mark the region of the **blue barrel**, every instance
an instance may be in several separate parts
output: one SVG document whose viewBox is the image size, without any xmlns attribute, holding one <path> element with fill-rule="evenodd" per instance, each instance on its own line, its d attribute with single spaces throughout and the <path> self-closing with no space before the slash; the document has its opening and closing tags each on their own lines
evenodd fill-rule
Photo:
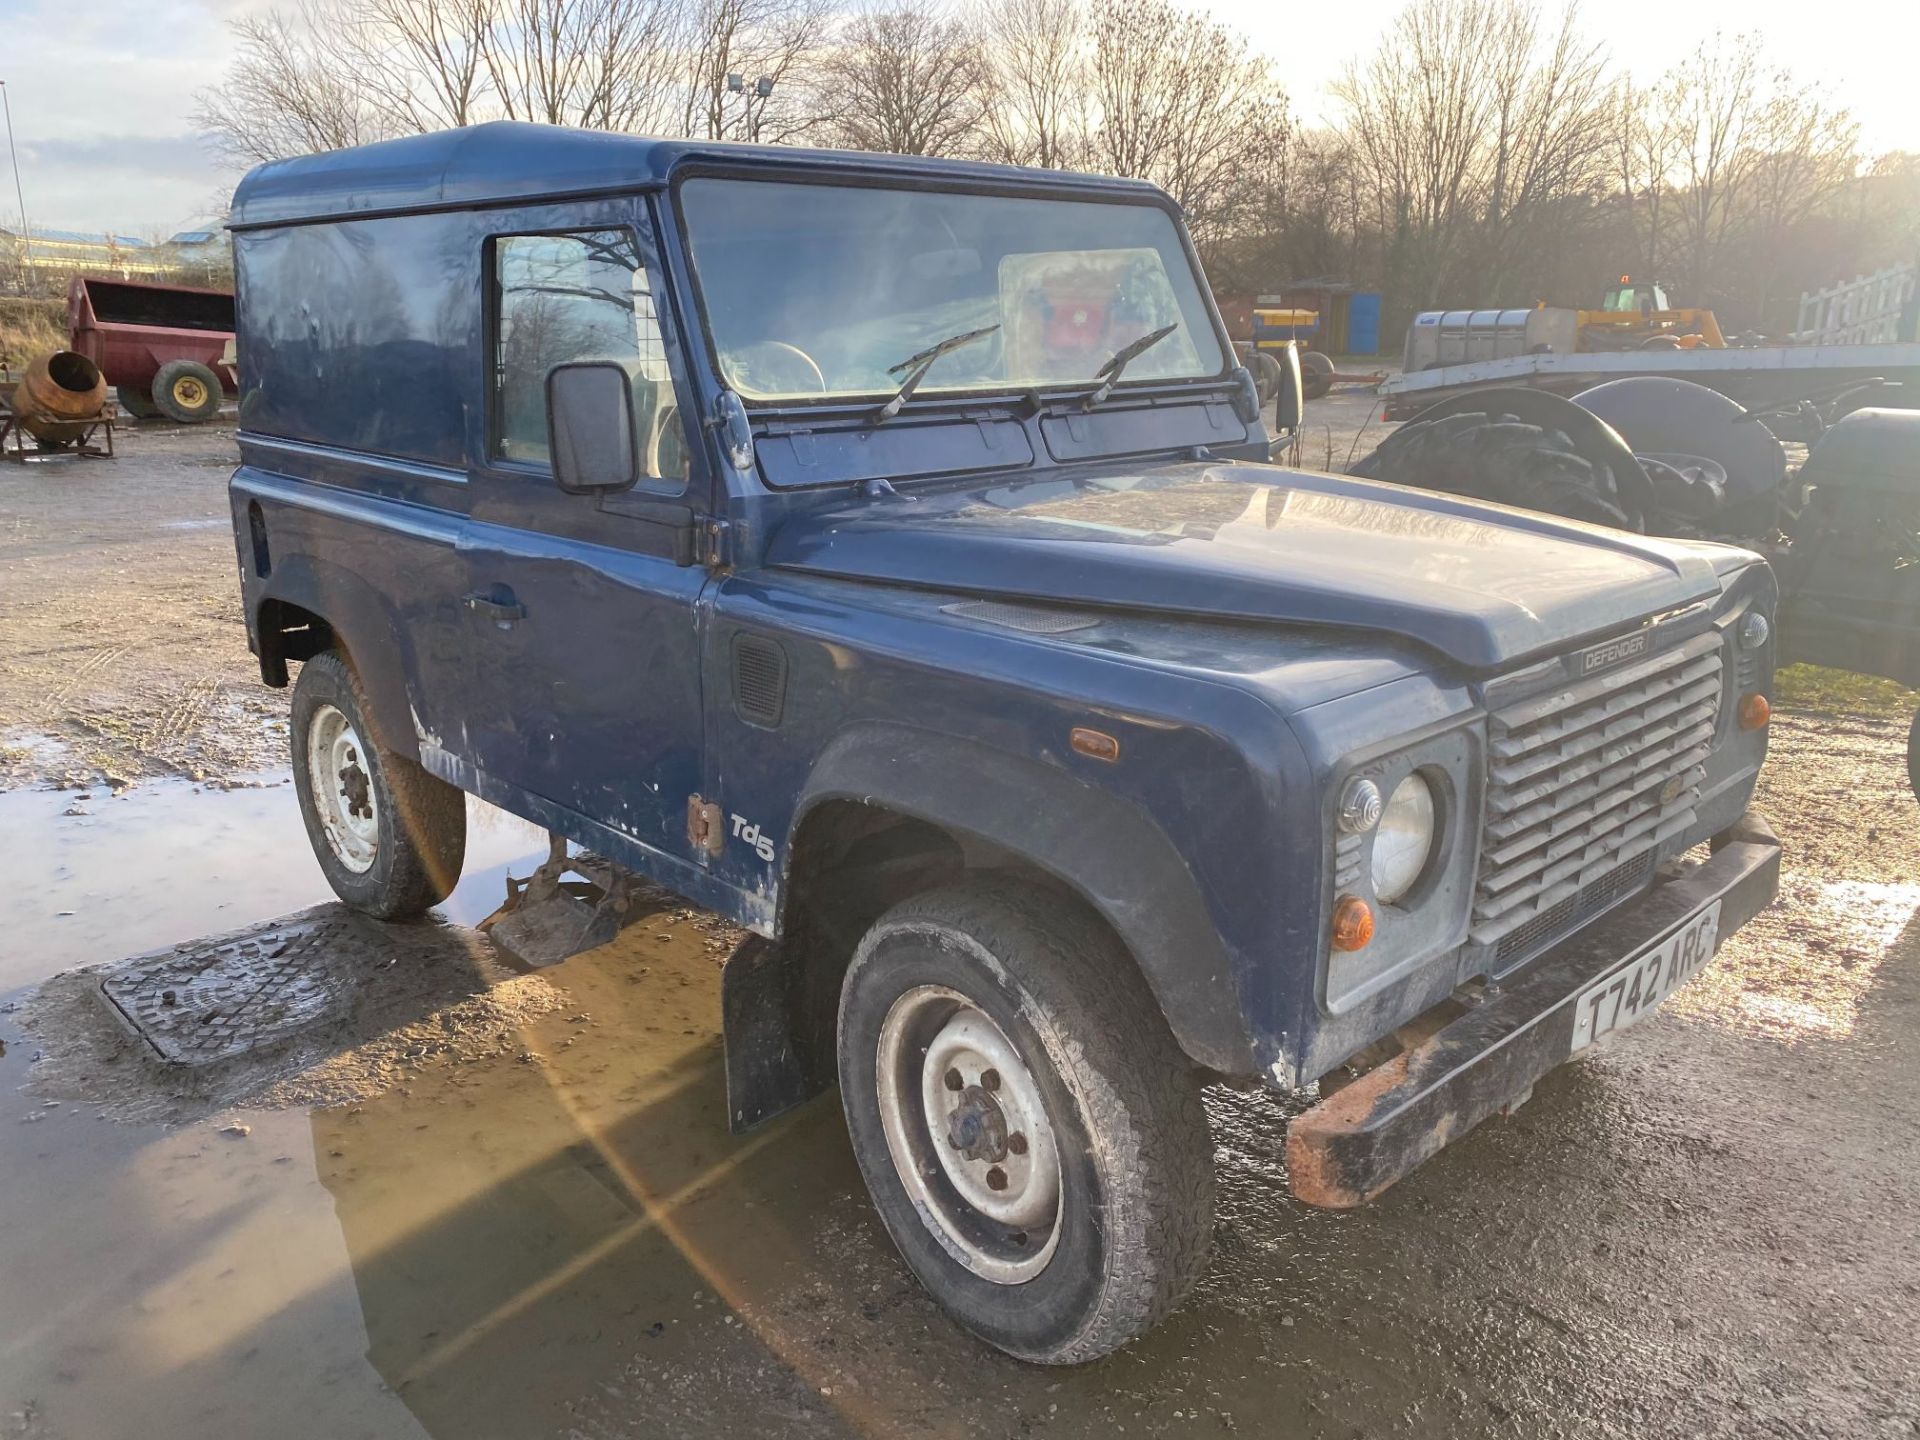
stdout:
<svg viewBox="0 0 1920 1440">
<path fill-rule="evenodd" d="M 1356 292 L 1351 297 L 1348 320 L 1348 353 L 1360 355 L 1373 355 L 1379 353 L 1379 338 L 1382 298 L 1380 292 Z"/>
</svg>

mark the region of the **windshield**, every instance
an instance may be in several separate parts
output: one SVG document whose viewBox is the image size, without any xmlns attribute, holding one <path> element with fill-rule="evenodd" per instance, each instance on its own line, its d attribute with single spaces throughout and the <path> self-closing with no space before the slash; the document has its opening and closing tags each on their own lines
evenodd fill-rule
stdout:
<svg viewBox="0 0 1920 1440">
<path fill-rule="evenodd" d="M 707 322 L 725 381 L 751 401 L 894 395 L 902 383 L 901 366 L 934 345 L 979 329 L 991 332 L 939 355 L 915 393 L 1091 384 L 1118 351 L 1166 325 L 1178 327 L 1126 365 L 1123 383 L 1218 376 L 1225 361 L 1196 276 L 1171 217 L 1158 206 L 704 178 L 683 185 L 681 204 Z"/>
</svg>

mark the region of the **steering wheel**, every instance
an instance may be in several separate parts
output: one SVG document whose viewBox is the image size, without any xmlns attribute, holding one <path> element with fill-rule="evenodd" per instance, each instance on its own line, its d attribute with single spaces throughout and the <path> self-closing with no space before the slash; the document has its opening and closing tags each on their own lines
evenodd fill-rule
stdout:
<svg viewBox="0 0 1920 1440">
<path fill-rule="evenodd" d="M 828 388 L 822 369 L 814 359 L 802 349 L 783 341 L 765 340 L 752 343 L 735 352 L 735 360 L 744 371 L 752 388 L 773 393 L 801 391 L 824 394 Z"/>
</svg>

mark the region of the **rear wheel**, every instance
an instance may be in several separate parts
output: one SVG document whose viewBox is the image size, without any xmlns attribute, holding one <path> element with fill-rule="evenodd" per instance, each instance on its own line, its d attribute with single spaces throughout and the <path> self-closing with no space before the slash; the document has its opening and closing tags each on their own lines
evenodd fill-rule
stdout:
<svg viewBox="0 0 1920 1440">
<path fill-rule="evenodd" d="M 1257 396 L 1263 406 L 1270 404 L 1277 393 L 1283 380 L 1283 369 L 1279 362 L 1269 353 L 1262 351 L 1255 351 L 1251 358 L 1251 368 L 1255 379 Z"/>
<path fill-rule="evenodd" d="M 446 897 L 457 882 L 464 859 L 466 824 L 464 794 L 376 742 L 358 677 L 342 655 L 328 651 L 303 664 L 290 706 L 294 783 L 311 844 L 327 880 L 341 901 L 384 920 L 419 915 Z"/>
<path fill-rule="evenodd" d="M 1062 898 L 1013 882 L 973 882 L 909 898 L 883 916 L 862 940 L 842 985 L 838 1049 L 842 1094 L 854 1148 L 880 1216 L 917 1279 L 965 1327 L 1015 1356 L 1047 1364 L 1090 1361 L 1127 1343 L 1177 1306 L 1204 1267 L 1211 1225 L 1213 1173 L 1209 1135 L 1197 1080 L 1130 959 L 1103 926 Z"/>
<path fill-rule="evenodd" d="M 1300 356 L 1304 398 L 1315 399 L 1324 397 L 1331 389 L 1335 368 L 1331 359 L 1321 352 L 1305 351 Z"/>
<path fill-rule="evenodd" d="M 1634 528 L 1616 490 L 1611 471 L 1593 464 L 1562 431 L 1522 422 L 1509 415 L 1472 411 L 1405 424 L 1350 468 L 1350 473 L 1403 485 L 1478 498 L 1621 528 Z"/>
<path fill-rule="evenodd" d="M 116 397 L 121 407 L 134 419 L 150 419 L 159 417 L 163 412 L 154 402 L 149 391 L 142 387 L 127 385 L 116 386 Z"/>
<path fill-rule="evenodd" d="M 151 394 L 152 402 L 163 414 L 180 423 L 199 423 L 210 419 L 217 413 L 223 394 L 221 383 L 213 371 L 205 365 L 192 360 L 174 360 L 163 364 L 156 375 Z"/>
</svg>

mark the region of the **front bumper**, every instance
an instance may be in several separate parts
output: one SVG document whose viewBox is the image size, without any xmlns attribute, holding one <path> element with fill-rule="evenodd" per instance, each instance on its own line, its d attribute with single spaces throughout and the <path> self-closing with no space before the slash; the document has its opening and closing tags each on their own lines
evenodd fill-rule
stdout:
<svg viewBox="0 0 1920 1440">
<path fill-rule="evenodd" d="M 1710 859 L 1577 932 L 1538 957 L 1492 996 L 1413 1047 L 1363 1075 L 1293 1121 L 1286 1139 L 1290 1186 L 1298 1200 L 1328 1208 L 1349 1208 L 1365 1203 L 1487 1117 L 1522 1104 L 1539 1078 L 1571 1056 L 1575 998 L 1592 983 L 1632 963 L 1717 898 L 1722 902 L 1719 934 L 1722 941 L 1772 901 L 1778 886 L 1780 844 L 1765 819 L 1751 811 L 1715 839 Z"/>
</svg>

